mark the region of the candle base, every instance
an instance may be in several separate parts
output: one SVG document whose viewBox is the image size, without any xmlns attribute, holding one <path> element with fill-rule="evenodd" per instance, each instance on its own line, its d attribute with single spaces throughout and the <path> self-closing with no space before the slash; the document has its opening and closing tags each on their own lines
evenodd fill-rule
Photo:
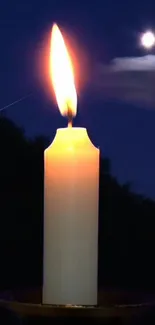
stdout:
<svg viewBox="0 0 155 325">
<path fill-rule="evenodd" d="M 62 321 L 62 325 L 66 321 L 72 320 L 73 321 L 80 320 L 85 322 L 85 324 L 90 324 L 90 320 L 92 324 L 98 324 L 99 321 L 106 324 L 112 321 L 117 324 L 119 320 L 121 324 L 123 320 L 130 319 L 135 316 L 137 317 L 143 313 L 148 310 L 148 305 L 140 307 L 141 306 L 130 306 L 130 308 L 127 306 L 112 306 L 106 307 L 108 306 L 92 307 L 78 307 L 80 308 L 74 307 L 70 308 L 63 306 L 57 306 L 49 305 L 49 306 L 38 304 L 26 303 L 12 302 L 0 301 L 0 307 L 10 310 L 16 316 L 20 319 L 26 320 L 26 323 L 29 324 L 29 321 L 34 323 L 35 319 L 40 324 L 44 324 L 47 319 L 50 323 L 53 319 L 54 320 Z"/>
</svg>

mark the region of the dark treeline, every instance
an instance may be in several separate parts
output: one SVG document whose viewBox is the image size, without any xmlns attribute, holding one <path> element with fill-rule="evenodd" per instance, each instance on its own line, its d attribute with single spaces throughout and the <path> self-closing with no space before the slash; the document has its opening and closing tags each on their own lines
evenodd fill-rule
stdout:
<svg viewBox="0 0 155 325">
<path fill-rule="evenodd" d="M 23 130 L 14 125 L 14 123 L 2 116 L 0 122 L 0 235 L 0 289 L 10 289 L 29 286 L 37 287 L 42 285 L 42 253 L 43 209 L 43 151 L 48 145 L 50 141 L 44 137 L 39 137 L 33 140 L 26 139 Z M 100 180 L 99 245 L 99 286 L 113 286 L 121 288 L 138 288 L 151 290 L 155 289 L 154 275 L 155 271 L 154 255 L 155 247 L 155 202 L 136 194 L 132 193 L 128 183 L 121 187 L 116 179 L 110 174 L 110 163 L 108 159 L 101 159 Z"/>
</svg>

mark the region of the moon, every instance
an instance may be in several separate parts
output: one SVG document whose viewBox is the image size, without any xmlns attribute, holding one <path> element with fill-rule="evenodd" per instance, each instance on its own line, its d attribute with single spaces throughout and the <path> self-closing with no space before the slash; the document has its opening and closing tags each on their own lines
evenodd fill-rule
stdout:
<svg viewBox="0 0 155 325">
<path fill-rule="evenodd" d="M 147 31 L 143 33 L 141 37 L 141 44 L 144 48 L 149 49 L 150 49 L 155 46 L 155 34 L 151 31 Z"/>
</svg>

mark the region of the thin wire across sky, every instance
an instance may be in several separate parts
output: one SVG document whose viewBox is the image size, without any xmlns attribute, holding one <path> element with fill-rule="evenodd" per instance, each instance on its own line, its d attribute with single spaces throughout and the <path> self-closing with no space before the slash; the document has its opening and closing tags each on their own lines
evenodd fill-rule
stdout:
<svg viewBox="0 0 155 325">
<path fill-rule="evenodd" d="M 0 112 L 5 110 L 10 107 L 22 101 L 23 101 L 32 95 L 32 93 L 30 93 L 27 95 L 22 97 L 15 101 L 10 103 L 11 104 L 6 105 L 1 108 L 0 107 Z"/>
</svg>

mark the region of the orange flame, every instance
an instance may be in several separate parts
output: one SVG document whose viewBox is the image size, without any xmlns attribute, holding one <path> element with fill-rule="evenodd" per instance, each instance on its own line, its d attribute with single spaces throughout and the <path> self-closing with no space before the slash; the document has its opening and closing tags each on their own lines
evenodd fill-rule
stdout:
<svg viewBox="0 0 155 325">
<path fill-rule="evenodd" d="M 52 80 L 53 86 L 55 92 L 56 98 L 60 112 L 63 116 L 67 116 L 70 118 L 76 116 L 77 106 L 77 97 L 74 80 L 74 76 L 72 64 L 69 54 L 62 35 L 58 26 L 54 23 L 52 30 L 51 44 L 50 63 L 50 75 Z"/>
</svg>

